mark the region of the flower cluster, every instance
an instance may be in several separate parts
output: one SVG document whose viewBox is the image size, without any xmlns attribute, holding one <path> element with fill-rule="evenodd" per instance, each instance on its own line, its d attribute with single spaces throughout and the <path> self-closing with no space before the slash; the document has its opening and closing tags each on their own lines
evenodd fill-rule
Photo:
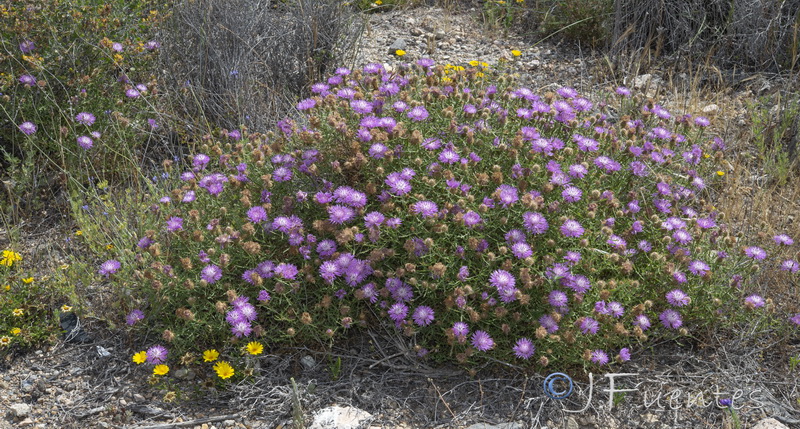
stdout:
<svg viewBox="0 0 800 429">
<path fill-rule="evenodd" d="M 417 342 L 419 356 L 438 356 L 466 363 L 488 356 L 543 365 L 600 364 L 631 359 L 627 345 L 652 335 L 685 335 L 693 327 L 744 308 L 755 311 L 772 305 L 770 300 L 735 287 L 753 263 L 767 263 L 768 244 L 738 248 L 722 214 L 707 203 L 708 189 L 726 180 L 715 174 L 723 145 L 707 145 L 706 120 L 673 114 L 657 104 L 642 105 L 639 116 L 616 118 L 615 102 L 629 102 L 630 91 L 622 87 L 606 101 L 592 101 L 571 87 L 540 95 L 503 77 L 495 84 L 486 81 L 482 68 L 447 68 L 422 60 L 390 73 L 376 63 L 359 70 L 337 69 L 335 75 L 311 87 L 314 96 L 297 104 L 308 120 L 305 125 L 284 119 L 272 133 L 211 136 L 190 161 L 179 182 L 151 208 L 163 226 L 141 237 L 138 252 L 142 299 L 156 300 L 168 308 L 148 327 L 161 330 L 178 326 L 176 336 L 235 344 L 245 341 L 247 355 L 262 353 L 261 337 L 277 343 L 327 340 L 355 326 L 386 324 Z M 233 366 L 222 360 L 213 368 L 222 379 L 233 375 Z M 793 238 L 783 234 L 774 237 L 774 245 L 793 246 Z M 778 262 L 793 276 L 799 271 L 796 260 Z M 203 360 L 216 362 L 220 353 L 207 349 Z"/>
</svg>

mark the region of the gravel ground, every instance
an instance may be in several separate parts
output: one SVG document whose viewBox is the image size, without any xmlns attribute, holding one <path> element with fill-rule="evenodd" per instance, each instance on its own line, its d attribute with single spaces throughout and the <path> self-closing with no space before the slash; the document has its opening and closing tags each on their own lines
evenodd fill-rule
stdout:
<svg viewBox="0 0 800 429">
<path fill-rule="evenodd" d="M 430 369 L 411 358 L 406 342 L 384 331 L 324 356 L 308 350 L 291 350 L 278 356 L 266 355 L 259 362 L 262 371 L 246 384 L 233 386 L 229 391 L 216 391 L 204 374 L 174 371 L 162 385 L 148 386 L 148 374 L 130 364 L 131 340 L 90 322 L 83 326 L 90 336 L 87 343 L 57 342 L 54 346 L 0 362 L 0 429 L 21 427 L 40 428 L 222 428 L 235 427 L 258 428 L 292 427 L 299 418 L 310 424 L 316 411 L 335 404 L 357 408 L 372 415 L 365 428 L 467 427 L 472 428 L 661 428 L 734 427 L 730 413 L 714 406 L 716 397 L 733 397 L 743 426 L 765 428 L 800 427 L 798 401 L 800 387 L 796 371 L 789 373 L 788 356 L 800 353 L 798 343 L 762 343 L 745 335 L 683 343 L 681 348 L 671 342 L 640 351 L 619 371 L 638 375 L 618 376 L 616 388 L 638 388 L 609 405 L 609 377 L 595 373 L 591 387 L 588 378 L 575 379 L 576 394 L 562 401 L 547 398 L 542 391 L 543 376 L 527 374 L 515 367 L 497 374 L 487 369 L 470 376 L 454 368 Z M 535 48 L 512 36 L 503 38 L 482 30 L 473 13 L 453 13 L 439 9 L 421 8 L 412 10 L 370 15 L 357 63 L 381 62 L 391 66 L 426 56 L 440 63 L 463 64 L 474 59 L 496 65 L 502 56 L 511 61 L 527 86 L 539 92 L 569 84 L 583 91 L 610 84 L 596 74 L 598 61 L 547 43 Z M 639 79 L 642 86 L 660 78 L 653 76 Z M 407 52 L 401 60 L 392 54 L 397 48 Z M 511 49 L 522 49 L 523 55 L 514 59 Z M 184 392 L 175 399 L 172 392 Z M 341 366 L 332 364 L 341 357 Z"/>
</svg>

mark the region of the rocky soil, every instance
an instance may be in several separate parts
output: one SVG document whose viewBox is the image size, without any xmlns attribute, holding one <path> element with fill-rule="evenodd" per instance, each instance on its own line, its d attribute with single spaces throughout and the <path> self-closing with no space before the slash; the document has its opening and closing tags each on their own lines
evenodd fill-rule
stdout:
<svg viewBox="0 0 800 429">
<path fill-rule="evenodd" d="M 411 358 L 404 340 L 383 332 L 324 355 L 310 350 L 289 350 L 279 356 L 266 355 L 258 362 L 260 369 L 249 382 L 218 392 L 210 375 L 177 370 L 157 385 L 149 385 L 147 372 L 130 364 L 130 355 L 136 350 L 131 341 L 88 320 L 83 327 L 89 336 L 85 342 L 58 341 L 54 346 L 0 362 L 0 429 L 11 428 L 275 428 L 286 427 L 339 428 L 408 428 L 453 427 L 475 429 L 570 428 L 664 428 L 735 427 L 733 412 L 716 407 L 716 398 L 731 397 L 742 427 L 773 428 L 800 427 L 800 382 L 795 372 L 789 373 L 787 347 L 797 356 L 800 346 L 765 344 L 746 336 L 714 339 L 710 345 L 695 339 L 682 345 L 662 344 L 640 352 L 620 370 L 634 375 L 617 377 L 616 388 L 638 389 L 618 396 L 609 403 L 609 378 L 602 374 L 576 379 L 574 395 L 562 401 L 549 398 L 542 392 L 543 375 L 528 375 L 514 367 L 500 374 L 485 370 L 472 377 L 456 369 L 431 369 Z M 428 56 L 440 63 L 464 64 L 473 59 L 495 65 L 504 57 L 531 89 L 542 92 L 568 83 L 583 91 L 612 83 L 597 73 L 599 60 L 550 44 L 531 46 L 518 37 L 486 31 L 474 13 L 424 8 L 370 15 L 356 64 L 379 62 L 390 66 Z M 654 74 L 637 76 L 628 83 L 646 90 L 668 79 Z M 696 106 L 714 115 L 717 110 L 709 103 Z M 407 52 L 403 58 L 393 55 L 398 48 Z M 517 58 L 510 53 L 514 48 L 524 52 Z"/>
</svg>

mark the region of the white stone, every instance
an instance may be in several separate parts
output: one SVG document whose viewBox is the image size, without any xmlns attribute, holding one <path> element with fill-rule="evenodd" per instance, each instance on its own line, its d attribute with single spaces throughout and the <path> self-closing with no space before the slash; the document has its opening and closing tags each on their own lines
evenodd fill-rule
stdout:
<svg viewBox="0 0 800 429">
<path fill-rule="evenodd" d="M 706 106 L 701 110 L 705 113 L 714 113 L 718 111 L 719 110 L 719 106 L 715 104 L 711 104 Z"/>
<path fill-rule="evenodd" d="M 315 413 L 312 424 L 309 429 L 357 429 L 366 427 L 373 417 L 371 414 L 357 408 L 351 407 L 332 406 L 321 410 Z"/>
<path fill-rule="evenodd" d="M 28 404 L 22 403 L 17 403 L 10 406 L 11 410 L 17 418 L 23 418 L 27 416 L 31 412 L 31 408 Z"/>
<path fill-rule="evenodd" d="M 773 418 L 768 418 L 761 420 L 754 425 L 752 429 L 788 429 L 788 427 L 782 423 Z"/>
</svg>

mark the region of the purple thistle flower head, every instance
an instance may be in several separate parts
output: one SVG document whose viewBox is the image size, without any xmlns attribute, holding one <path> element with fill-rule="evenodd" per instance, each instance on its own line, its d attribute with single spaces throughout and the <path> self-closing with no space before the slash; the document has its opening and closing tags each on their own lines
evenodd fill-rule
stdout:
<svg viewBox="0 0 800 429">
<path fill-rule="evenodd" d="M 408 308 L 403 302 L 397 302 L 389 308 L 388 313 L 389 317 L 396 323 L 400 323 L 407 316 L 408 312 Z"/>
<path fill-rule="evenodd" d="M 525 233 L 521 230 L 517 229 L 511 229 L 506 233 L 504 237 L 507 243 L 511 244 L 519 242 L 524 242 L 526 239 Z"/>
<path fill-rule="evenodd" d="M 480 215 L 476 212 L 470 210 L 464 214 L 463 218 L 464 224 L 468 227 L 473 227 L 483 222 L 483 220 Z"/>
<path fill-rule="evenodd" d="M 341 205 L 334 205 L 327 208 L 328 213 L 330 222 L 336 224 L 342 224 L 351 220 L 355 217 L 355 211 L 351 208 L 347 206 Z"/>
<path fill-rule="evenodd" d="M 269 293 L 265 290 L 261 290 L 257 296 L 257 300 L 262 303 L 270 302 L 271 298 L 271 297 Z"/>
<path fill-rule="evenodd" d="M 76 121 L 84 125 L 89 126 L 93 125 L 95 123 L 96 119 L 94 115 L 90 113 L 86 112 L 80 112 L 75 116 Z"/>
<path fill-rule="evenodd" d="M 788 246 L 794 244 L 794 240 L 786 234 L 778 234 L 780 235 L 775 235 L 773 238 L 774 240 L 777 244 L 786 245 Z"/>
<path fill-rule="evenodd" d="M 583 317 L 578 320 L 578 328 L 582 333 L 587 335 L 592 334 L 592 335 L 597 333 L 599 329 L 599 323 L 594 319 L 590 317 Z"/>
<path fill-rule="evenodd" d="M 490 276 L 489 281 L 492 286 L 498 289 L 514 288 L 515 284 L 515 279 L 513 275 L 507 271 L 503 270 L 495 270 Z"/>
<path fill-rule="evenodd" d="M 535 351 L 535 347 L 529 338 L 519 338 L 513 348 L 514 353 L 518 358 L 526 360 L 533 356 Z"/>
<path fill-rule="evenodd" d="M 183 219 L 179 217 L 172 217 L 166 221 L 166 227 L 167 231 L 174 232 L 178 231 L 183 229 Z"/>
<path fill-rule="evenodd" d="M 162 364 L 166 361 L 168 353 L 167 349 L 163 346 L 160 345 L 150 346 L 146 352 L 147 360 L 148 363 L 153 365 Z"/>
<path fill-rule="evenodd" d="M 534 234 L 541 234 L 545 232 L 548 228 L 548 223 L 545 217 L 541 213 L 535 212 L 525 212 L 523 215 L 523 224 L 528 231 Z"/>
<path fill-rule="evenodd" d="M 751 308 L 759 308 L 764 307 L 765 303 L 764 298 L 756 294 L 753 294 L 745 298 L 744 302 L 746 307 Z"/>
<path fill-rule="evenodd" d="M 34 134 L 37 130 L 37 126 L 31 122 L 27 121 L 19 125 L 19 130 L 26 135 L 30 135 Z"/>
<path fill-rule="evenodd" d="M 523 242 L 517 242 L 511 245 L 511 250 L 515 257 L 519 259 L 524 259 L 530 257 L 533 253 L 531 247 L 527 243 Z"/>
<path fill-rule="evenodd" d="M 669 304 L 674 306 L 679 307 L 685 306 L 691 303 L 691 298 L 685 293 L 681 289 L 676 289 L 667 293 L 665 297 Z"/>
<path fill-rule="evenodd" d="M 467 266 L 461 266 L 458 271 L 457 278 L 460 281 L 465 281 L 468 277 L 469 279 L 469 270 Z"/>
<path fill-rule="evenodd" d="M 790 320 L 791 322 L 798 326 L 800 326 L 800 313 L 798 313 L 791 317 Z"/>
<path fill-rule="evenodd" d="M 274 270 L 275 274 L 280 276 L 281 278 L 289 280 L 294 280 L 299 271 L 297 267 L 293 264 L 281 263 L 276 266 Z"/>
<path fill-rule="evenodd" d="M 141 94 L 141 92 L 134 88 L 130 88 L 126 90 L 125 95 L 129 98 L 138 98 Z"/>
<path fill-rule="evenodd" d="M 538 321 L 541 326 L 545 328 L 547 332 L 551 334 L 556 332 L 559 330 L 559 326 L 552 315 L 547 314 L 540 317 Z"/>
<path fill-rule="evenodd" d="M 680 315 L 676 310 L 668 309 L 660 314 L 659 318 L 662 324 L 667 328 L 672 329 L 676 329 L 682 326 L 682 319 Z"/>
<path fill-rule="evenodd" d="M 626 87 L 621 86 L 616 88 L 615 92 L 619 95 L 627 98 L 631 96 L 631 91 Z"/>
<path fill-rule="evenodd" d="M 76 139 L 79 146 L 85 150 L 91 149 L 93 146 L 93 141 L 89 136 L 83 135 L 84 136 L 80 136 Z"/>
<path fill-rule="evenodd" d="M 780 266 L 780 270 L 785 271 L 787 271 L 791 273 L 797 273 L 800 269 L 800 263 L 797 262 L 799 261 L 789 259 L 782 261 L 782 262 Z"/>
<path fill-rule="evenodd" d="M 584 233 L 584 229 L 577 220 L 569 219 L 564 222 L 560 228 L 561 233 L 566 237 L 572 237 L 576 238 L 581 236 Z"/>
<path fill-rule="evenodd" d="M 33 41 L 29 40 L 24 40 L 19 44 L 19 48 L 22 53 L 26 54 L 30 53 L 35 49 L 35 45 Z"/>
<path fill-rule="evenodd" d="M 114 274 L 118 271 L 121 266 L 120 262 L 116 260 L 112 259 L 106 261 L 101 265 L 99 271 L 98 269 L 98 274 L 108 277 L 112 274 Z"/>
<path fill-rule="evenodd" d="M 413 206 L 413 211 L 418 214 L 422 215 L 424 217 L 431 217 L 436 215 L 438 211 L 438 207 L 435 203 L 431 201 L 424 200 L 416 202 Z"/>
<path fill-rule="evenodd" d="M 19 82 L 24 85 L 30 86 L 34 86 L 35 85 L 37 81 L 35 77 L 31 75 L 26 74 L 19 76 Z"/>
<path fill-rule="evenodd" d="M 594 350 L 591 354 L 591 361 L 601 366 L 605 365 L 609 362 L 609 358 L 606 352 L 602 351 L 604 350 L 596 349 L 598 350 Z"/>
<path fill-rule="evenodd" d="M 267 214 L 265 209 L 261 206 L 254 206 L 247 210 L 247 216 L 250 221 L 257 224 L 263 222 L 267 220 Z"/>
<path fill-rule="evenodd" d="M 631 357 L 630 350 L 630 349 L 626 347 L 621 349 L 618 356 L 620 361 L 623 362 L 629 361 Z"/>
<path fill-rule="evenodd" d="M 316 106 L 316 102 L 317 101 L 312 98 L 308 98 L 301 101 L 296 105 L 297 109 L 302 111 L 304 110 L 308 110 L 313 108 Z"/>
<path fill-rule="evenodd" d="M 640 314 L 640 315 L 635 316 L 633 321 L 633 325 L 639 327 L 642 331 L 646 331 L 651 325 L 650 319 L 645 315 L 644 314 Z"/>
<path fill-rule="evenodd" d="M 132 326 L 144 319 L 144 313 L 139 309 L 133 309 L 126 317 L 126 324 L 130 326 Z"/>
<path fill-rule="evenodd" d="M 744 251 L 747 256 L 755 260 L 762 260 L 766 258 L 767 254 L 762 248 L 755 246 L 750 246 L 752 247 L 747 247 Z"/>
<path fill-rule="evenodd" d="M 426 110 L 424 106 L 416 106 L 408 112 L 407 116 L 414 121 L 417 122 L 423 121 L 428 118 L 429 114 L 427 110 Z"/>
<path fill-rule="evenodd" d="M 454 336 L 464 338 L 468 335 L 470 331 L 468 325 L 464 322 L 455 322 L 453 325 L 452 329 L 451 329 Z"/>
<path fill-rule="evenodd" d="M 474 348 L 480 351 L 487 351 L 492 349 L 495 344 L 493 340 L 487 332 L 481 330 L 473 332 L 471 339 L 471 343 Z"/>
<path fill-rule="evenodd" d="M 554 290 L 549 293 L 548 299 L 548 303 L 552 306 L 557 308 L 566 307 L 568 303 L 568 299 L 567 295 L 562 291 L 558 290 Z"/>
<path fill-rule="evenodd" d="M 252 332 L 252 327 L 250 323 L 244 320 L 242 320 L 231 326 L 231 332 L 235 337 L 239 338 L 249 336 Z"/>
<path fill-rule="evenodd" d="M 570 99 L 575 97 L 579 94 L 577 92 L 574 88 L 568 87 L 561 87 L 556 91 L 558 95 L 559 95 L 564 98 Z"/>
<path fill-rule="evenodd" d="M 430 325 L 434 319 L 434 312 L 432 308 L 427 306 L 418 306 L 414 311 L 412 318 L 417 325 L 422 327 Z"/>
<path fill-rule="evenodd" d="M 209 264 L 204 267 L 201 271 L 200 277 L 208 283 L 213 285 L 217 281 L 221 279 L 222 275 L 222 271 L 221 268 L 213 264 Z"/>
</svg>

